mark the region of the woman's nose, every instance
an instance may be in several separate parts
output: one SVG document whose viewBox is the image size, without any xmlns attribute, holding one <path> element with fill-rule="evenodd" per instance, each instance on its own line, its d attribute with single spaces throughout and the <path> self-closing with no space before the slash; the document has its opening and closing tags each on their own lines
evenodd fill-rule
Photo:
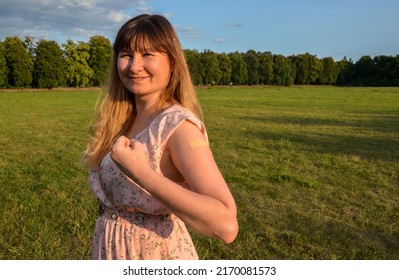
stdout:
<svg viewBox="0 0 399 280">
<path fill-rule="evenodd" d="M 130 66 L 130 70 L 133 72 L 137 72 L 143 69 L 143 59 L 141 55 L 139 54 L 135 54 L 132 58 L 131 64 Z"/>
</svg>

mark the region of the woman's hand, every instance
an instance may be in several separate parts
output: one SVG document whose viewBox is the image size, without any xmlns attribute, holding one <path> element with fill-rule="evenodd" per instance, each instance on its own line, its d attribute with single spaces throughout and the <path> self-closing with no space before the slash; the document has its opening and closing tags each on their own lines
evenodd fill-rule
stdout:
<svg viewBox="0 0 399 280">
<path fill-rule="evenodd" d="M 149 165 L 147 159 L 142 143 L 138 141 L 132 140 L 124 136 L 119 136 L 121 137 L 117 138 L 111 149 L 111 158 L 116 164 L 129 178 L 138 183 L 140 182 L 140 178 L 143 178 L 143 176 L 148 176 L 149 172 L 154 172 Z"/>
</svg>

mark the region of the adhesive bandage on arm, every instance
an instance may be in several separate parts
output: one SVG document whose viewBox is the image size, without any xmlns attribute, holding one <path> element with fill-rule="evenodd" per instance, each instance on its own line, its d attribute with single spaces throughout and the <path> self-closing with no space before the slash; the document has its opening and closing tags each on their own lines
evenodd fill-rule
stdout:
<svg viewBox="0 0 399 280">
<path fill-rule="evenodd" d="M 207 141 L 203 139 L 197 139 L 189 141 L 189 144 L 191 148 L 207 147 L 208 145 Z"/>
</svg>

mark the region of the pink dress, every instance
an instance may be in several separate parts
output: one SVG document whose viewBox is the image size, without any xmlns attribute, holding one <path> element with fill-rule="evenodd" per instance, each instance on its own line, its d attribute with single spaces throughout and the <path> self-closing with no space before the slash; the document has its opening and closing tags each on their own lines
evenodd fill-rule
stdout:
<svg viewBox="0 0 399 280">
<path fill-rule="evenodd" d="M 197 253 L 184 223 L 160 202 L 145 190 L 124 175 L 107 153 L 98 170 L 89 172 L 89 182 L 94 193 L 100 202 L 103 210 L 101 215 L 96 219 L 95 230 L 93 238 L 92 257 L 96 259 L 156 259 L 160 260 L 171 259 L 198 259 Z M 149 164 L 157 172 L 161 174 L 160 165 L 161 157 L 169 138 L 178 127 L 185 121 L 189 121 L 197 125 L 207 139 L 207 134 L 204 124 L 189 111 L 178 105 L 173 105 L 160 113 L 149 126 L 134 138 L 143 143 Z M 181 182 L 182 187 L 190 188 L 186 183 Z"/>
</svg>

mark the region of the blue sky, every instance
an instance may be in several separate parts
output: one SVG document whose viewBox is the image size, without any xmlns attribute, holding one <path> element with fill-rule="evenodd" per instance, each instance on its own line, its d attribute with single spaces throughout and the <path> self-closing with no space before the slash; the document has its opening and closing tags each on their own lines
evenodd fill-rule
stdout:
<svg viewBox="0 0 399 280">
<path fill-rule="evenodd" d="M 380 0 L 376 1 L 366 0 L 296 0 L 248 0 L 244 1 L 232 0 L 198 0 L 194 1 L 174 0 L 14 0 L 2 0 L 0 4 L 0 41 L 7 36 L 32 36 L 37 39 L 57 40 L 61 45 L 68 39 L 87 42 L 91 36 L 99 34 L 107 37 L 112 41 L 120 25 L 129 18 L 141 13 L 161 14 L 167 17 L 175 27 L 180 38 L 183 48 L 202 50 L 208 49 L 218 52 L 244 52 L 250 49 L 257 51 L 269 51 L 274 54 L 293 55 L 309 52 L 321 58 L 330 56 L 339 61 L 345 56 L 356 61 L 363 55 L 399 55 L 399 0 Z"/>
</svg>

